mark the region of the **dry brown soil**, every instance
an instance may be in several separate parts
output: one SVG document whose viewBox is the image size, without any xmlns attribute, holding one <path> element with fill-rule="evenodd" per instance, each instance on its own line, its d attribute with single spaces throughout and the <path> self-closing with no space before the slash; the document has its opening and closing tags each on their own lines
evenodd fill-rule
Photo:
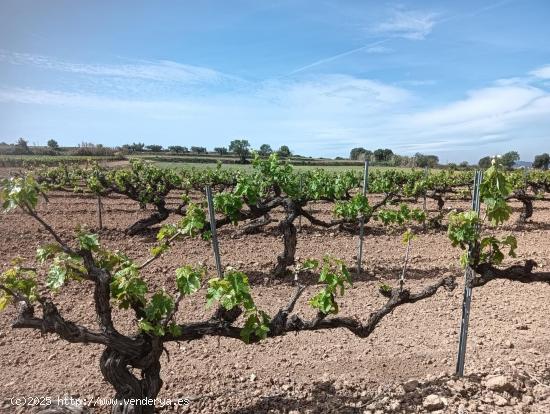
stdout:
<svg viewBox="0 0 550 414">
<path fill-rule="evenodd" d="M 360 339 L 344 329 L 293 334 L 248 346 L 238 340 L 209 338 L 186 343 L 169 343 L 161 361 L 164 385 L 159 398 L 189 397 L 192 403 L 176 411 L 194 413 L 226 413 L 425 412 L 422 402 L 427 393 L 443 393 L 443 388 L 433 387 L 434 381 L 448 384 L 448 375 L 454 373 L 461 309 L 462 285 L 453 292 L 441 291 L 429 299 L 399 308 L 385 318 L 369 338 Z M 496 404 L 496 392 L 449 395 L 441 412 L 550 412 L 550 399 L 543 394 L 549 382 L 550 286 L 542 283 L 522 284 L 505 281 L 494 281 L 474 291 L 466 365 L 469 382 L 496 373 L 514 375 L 511 370 L 523 369 L 535 378 L 518 393 L 504 393 L 505 405 Z M 38 396 L 113 397 L 113 392 L 100 374 L 98 362 L 101 351 L 100 346 L 65 343 L 54 336 L 26 330 L 12 330 L 10 326 L 15 311 L 8 309 L 0 317 L 0 412 L 33 412 L 28 408 L 16 408 L 8 402 L 12 396 Z M 255 235 L 241 236 L 237 228 L 227 227 L 220 230 L 222 262 L 249 273 L 255 299 L 259 307 L 273 314 L 286 303 L 294 290 L 291 277 L 271 282 L 270 270 L 283 247 L 275 226 Z M 355 277 L 354 286 L 339 301 L 342 314 L 366 320 L 370 311 L 385 302 L 377 290 L 382 283 L 394 284 L 401 270 L 404 252 L 400 231 L 390 232 L 370 222 L 365 242 L 365 272 Z M 460 250 L 451 247 L 443 231 L 430 230 L 419 234 L 413 244 L 406 285 L 416 291 L 448 272 L 461 276 L 458 261 Z M 136 204 L 120 196 L 104 200 L 106 228 L 99 232 L 103 244 L 109 248 L 123 250 L 138 261 L 147 258 L 155 233 L 127 238 L 123 231 L 126 227 L 151 212 L 139 210 Z M 32 261 L 37 246 L 50 241 L 48 234 L 31 219 L 19 212 L 0 216 L 1 252 L 0 263 L 3 270 L 17 255 Z M 37 211 L 64 237 L 69 239 L 78 225 L 96 228 L 95 199 L 80 195 L 53 193 L 48 204 L 42 201 Z M 550 271 L 550 204 L 538 202 L 531 222 L 522 227 L 510 225 L 503 231 L 515 233 L 519 243 L 517 259 L 508 259 L 506 264 L 519 263 L 528 258 L 534 258 L 539 265 L 537 271 Z M 152 291 L 163 288 L 173 293 L 173 270 L 183 264 L 204 262 L 213 276 L 214 262 L 210 243 L 189 239 L 178 242 L 170 252 L 146 269 L 144 276 L 150 284 Z M 357 248 L 357 235 L 313 228 L 305 219 L 298 240 L 298 256 L 320 258 L 325 253 L 341 258 L 353 267 Z M 54 297 L 66 319 L 95 327 L 90 285 L 73 282 Z M 180 321 L 202 320 L 209 316 L 202 291 L 184 300 L 178 315 Z M 311 276 L 302 282 L 310 285 L 296 309 L 301 315 L 312 316 L 307 300 L 319 287 Z M 116 311 L 115 320 L 121 331 L 133 332 L 136 327 L 131 315 Z M 408 396 L 399 385 L 412 377 L 419 380 L 417 397 Z M 312 207 L 314 211 L 329 219 L 331 205 L 319 203 Z M 541 383 L 542 391 L 529 400 L 536 381 Z M 465 202 L 449 202 L 448 207 L 466 207 Z M 93 409 L 97 413 L 109 412 L 106 407 Z M 516 216 L 520 205 L 514 205 Z"/>
</svg>

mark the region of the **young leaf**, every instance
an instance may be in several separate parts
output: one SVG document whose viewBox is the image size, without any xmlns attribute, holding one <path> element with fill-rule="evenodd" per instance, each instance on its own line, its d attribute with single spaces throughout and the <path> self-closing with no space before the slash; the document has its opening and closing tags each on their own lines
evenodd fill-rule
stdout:
<svg viewBox="0 0 550 414">
<path fill-rule="evenodd" d="M 176 269 L 176 284 L 178 289 L 181 293 L 185 295 L 189 295 L 197 291 L 200 287 L 201 279 L 204 274 L 204 268 L 194 268 L 188 265 L 183 267 Z"/>
</svg>

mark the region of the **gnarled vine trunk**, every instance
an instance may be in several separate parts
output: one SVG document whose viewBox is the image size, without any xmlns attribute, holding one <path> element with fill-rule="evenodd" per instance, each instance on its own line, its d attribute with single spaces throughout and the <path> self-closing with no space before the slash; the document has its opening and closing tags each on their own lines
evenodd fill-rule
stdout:
<svg viewBox="0 0 550 414">
<path fill-rule="evenodd" d="M 154 400 L 157 396 L 163 384 L 160 374 L 160 358 L 162 351 L 162 342 L 157 338 L 152 338 L 151 343 L 147 343 L 144 347 L 151 348 L 138 359 L 125 355 L 119 351 L 108 347 L 104 351 L 100 360 L 100 368 L 105 380 L 112 385 L 116 393 L 114 397 L 117 403 L 112 406 L 111 414 L 154 414 Z M 137 377 L 131 370 L 136 369 L 141 370 L 141 378 Z"/>
<path fill-rule="evenodd" d="M 297 241 L 297 231 L 295 226 L 293 223 L 297 216 L 297 206 L 293 200 L 286 198 L 283 204 L 285 209 L 286 217 L 280 222 L 279 227 L 283 237 L 284 249 L 283 253 L 277 257 L 277 264 L 273 271 L 274 275 L 278 277 L 283 276 L 287 268 L 295 263 L 295 257 Z"/>
<path fill-rule="evenodd" d="M 129 227 L 126 231 L 127 234 L 131 236 L 135 235 L 154 225 L 162 222 L 168 218 L 169 214 L 169 210 L 166 208 L 164 199 L 163 200 L 154 205 L 158 210 L 152 214 L 147 218 L 141 219 Z"/>
<path fill-rule="evenodd" d="M 521 224 L 525 223 L 533 214 L 533 203 L 532 198 L 523 191 L 518 191 L 515 195 L 518 200 L 522 202 L 522 210 L 518 219 L 517 222 Z"/>
</svg>

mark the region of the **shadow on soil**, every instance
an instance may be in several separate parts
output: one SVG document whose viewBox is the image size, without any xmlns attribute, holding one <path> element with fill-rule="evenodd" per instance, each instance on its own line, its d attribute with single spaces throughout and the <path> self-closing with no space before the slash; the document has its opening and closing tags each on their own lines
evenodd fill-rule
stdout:
<svg viewBox="0 0 550 414">
<path fill-rule="evenodd" d="M 316 383 L 310 394 L 306 397 L 294 396 L 288 395 L 283 393 L 264 397 L 254 404 L 248 407 L 230 411 L 231 414 L 252 414 L 272 412 L 280 413 L 299 412 L 305 412 L 318 414 L 331 412 L 336 413 L 348 414 L 363 413 L 364 407 L 367 403 L 364 398 L 346 396 L 339 394 L 334 387 L 333 381 Z"/>
<path fill-rule="evenodd" d="M 358 274 L 354 267 L 349 269 L 353 283 L 362 282 L 369 282 L 382 281 L 387 282 L 393 280 L 398 281 L 402 271 L 401 267 L 396 266 L 382 270 L 364 271 Z M 242 269 L 248 274 L 250 285 L 265 285 L 269 286 L 286 285 L 290 285 L 294 284 L 294 277 L 290 273 L 280 278 L 274 278 L 271 272 L 250 270 Z M 428 280 L 441 278 L 444 274 L 449 272 L 449 268 L 438 267 L 434 267 L 429 269 L 424 269 L 408 268 L 406 274 L 406 279 L 411 280 Z M 309 286 L 317 285 L 319 276 L 316 272 L 302 272 L 299 277 L 299 284 Z"/>
</svg>

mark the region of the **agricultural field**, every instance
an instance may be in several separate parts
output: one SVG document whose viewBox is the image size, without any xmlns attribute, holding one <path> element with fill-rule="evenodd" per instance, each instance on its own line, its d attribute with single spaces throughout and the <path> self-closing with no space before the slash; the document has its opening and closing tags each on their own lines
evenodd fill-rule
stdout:
<svg viewBox="0 0 550 414">
<path fill-rule="evenodd" d="M 113 156 L 86 156 L 64 155 L 12 155 L 0 154 L 0 168 L 32 167 L 44 165 L 47 166 L 53 166 L 65 164 L 84 164 L 90 162 L 112 162 L 119 161 L 124 158 Z"/>
<path fill-rule="evenodd" d="M 310 170 L 321 169 L 334 172 L 353 171 L 361 172 L 365 168 L 361 165 L 354 165 L 350 166 L 344 165 L 332 165 L 296 165 L 293 167 L 297 170 Z M 192 168 L 199 169 L 215 169 L 218 165 L 215 163 L 196 163 L 176 162 L 154 161 L 150 161 L 160 168 L 183 168 L 188 169 Z M 241 170 L 250 171 L 252 168 L 252 164 L 221 164 L 223 169 Z M 413 170 L 412 168 L 402 167 L 394 167 L 372 166 L 371 165 L 370 170 L 388 170 L 393 169 L 403 171 L 409 171 Z"/>
<path fill-rule="evenodd" d="M 222 168 L 251 170 L 252 163 L 243 164 L 239 163 L 239 159 L 235 156 L 199 155 L 136 155 L 132 154 L 129 159 L 138 159 L 153 163 L 162 168 L 195 168 L 199 169 L 210 168 L 215 168 L 219 162 L 222 163 Z M 307 158 L 294 158 L 289 160 L 297 170 L 306 170 L 322 168 L 331 171 L 363 170 L 363 162 L 359 161 L 341 160 L 311 159 Z M 371 166 L 371 168 L 378 169 L 386 169 L 393 168 L 407 170 L 411 170 L 408 168 Z"/>
<path fill-rule="evenodd" d="M 156 155 L 136 153 L 132 154 L 112 156 L 88 156 L 66 155 L 0 155 L 0 168 L 35 168 L 41 166 L 55 166 L 67 164 L 83 165 L 95 162 L 116 167 L 128 165 L 130 160 L 135 159 L 151 163 L 162 168 L 179 168 L 214 169 L 221 161 L 223 169 L 240 169 L 248 171 L 252 168 L 252 164 L 239 164 L 236 156 L 202 155 Z M 342 160 L 305 159 L 291 160 L 296 170 L 311 170 L 321 168 L 330 171 L 363 170 L 362 162 Z M 370 169 L 394 169 L 407 171 L 412 168 L 401 167 L 371 166 Z"/>
<path fill-rule="evenodd" d="M 256 161 L 246 169 L 170 167 L 137 161 L 108 168 L 99 165 L 40 167 L 27 171 L 1 168 L 3 213 L 0 217 L 2 240 L 0 350 L 2 395 L 64 396 L 96 401 L 93 413 L 111 412 L 111 407 L 97 403 L 97 398 L 186 398 L 187 405 L 157 408 L 158 412 L 219 413 L 380 413 L 446 412 L 547 413 L 550 402 L 549 314 L 550 310 L 550 175 L 546 172 L 504 172 L 497 164 L 486 171 L 480 187 L 481 215 L 471 209 L 473 172 L 422 171 L 371 169 L 367 194 L 363 195 L 362 169 L 301 169 L 272 158 Z M 475 275 L 467 281 L 473 292 L 464 377 L 455 376 L 466 267 Z M 38 412 L 41 407 L 16 407 L 6 398 L 0 401 L 1 412 Z M 152 408 L 127 405 L 112 410 L 117 413 L 150 413 Z M 223 274 L 217 274 L 212 232 L 216 231 Z M 210 220 L 204 188 L 212 187 L 215 218 Z M 357 264 L 361 226 L 364 230 L 361 269 Z"/>
</svg>

